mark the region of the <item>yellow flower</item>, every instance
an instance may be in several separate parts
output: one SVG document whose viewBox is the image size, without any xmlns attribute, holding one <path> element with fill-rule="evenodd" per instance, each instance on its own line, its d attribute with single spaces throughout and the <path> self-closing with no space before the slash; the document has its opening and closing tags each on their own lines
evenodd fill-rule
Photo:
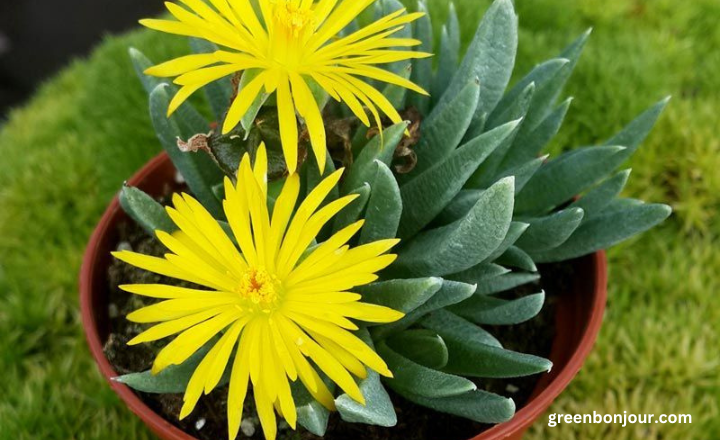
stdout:
<svg viewBox="0 0 720 440">
<path fill-rule="evenodd" d="M 168 33 L 203 38 L 227 49 L 211 53 L 184 56 L 148 69 L 147 74 L 162 77 L 177 77 L 174 82 L 182 87 L 170 104 L 169 113 L 173 112 L 193 93 L 209 83 L 240 71 L 255 69 L 258 73 L 239 93 L 230 107 L 223 125 L 223 134 L 231 131 L 240 121 L 262 90 L 269 94 L 276 92 L 281 138 L 290 174 L 296 170 L 298 137 L 296 113 L 305 121 L 310 137 L 312 146 L 321 171 L 325 164 L 326 136 L 320 107 L 311 91 L 308 81 L 313 81 L 335 99 L 345 103 L 366 126 L 371 125 L 363 106 L 371 111 L 377 125 L 381 126 L 378 108 L 395 123 L 401 122 L 401 116 L 381 93 L 359 77 L 370 78 L 410 89 L 422 94 L 428 94 L 412 82 L 374 65 L 430 56 L 426 53 L 390 49 L 394 47 L 412 47 L 420 44 L 419 40 L 390 37 L 409 23 L 421 17 L 423 13 L 406 14 L 399 10 L 347 36 L 337 39 L 337 35 L 375 0 L 259 0 L 260 18 L 249 0 L 210 0 L 214 9 L 201 0 L 180 0 L 188 9 L 167 1 L 167 8 L 178 21 L 149 19 L 140 21 L 144 26 Z"/>
<path fill-rule="evenodd" d="M 363 227 L 361 220 L 343 229 L 321 244 L 314 245 L 314 239 L 322 227 L 353 200 L 354 196 L 346 196 L 319 208 L 344 171 L 339 170 L 322 181 L 295 210 L 300 188 L 300 178 L 296 173 L 288 177 L 271 213 L 267 209 L 267 157 L 264 145 L 259 149 L 253 171 L 247 153 L 241 162 L 236 187 L 226 177 L 224 209 L 238 247 L 198 201 L 187 195 L 176 195 L 167 211 L 180 230 L 173 234 L 158 231 L 156 235 L 171 252 L 161 258 L 125 251 L 113 254 L 118 259 L 142 269 L 202 286 L 210 290 L 164 285 L 139 284 L 120 286 L 129 293 L 165 300 L 130 313 L 127 318 L 136 323 L 158 323 L 129 342 L 134 345 L 180 334 L 156 356 L 152 369 L 155 374 L 172 365 L 181 364 L 218 334 L 222 335 L 196 369 L 188 385 L 180 418 L 190 415 L 202 393 L 208 394 L 217 386 L 234 352 L 228 400 L 229 438 L 237 437 L 249 380 L 253 385 L 255 404 L 267 439 L 274 439 L 277 431 L 274 408 L 295 429 L 297 416 L 289 382 L 299 378 L 315 399 L 330 410 L 334 409 L 333 396 L 309 361 L 313 362 L 349 396 L 364 405 L 364 399 L 353 377 L 366 378 L 368 368 L 388 377 L 392 376 L 385 362 L 367 345 L 351 332 L 359 328 L 350 319 L 374 323 L 388 323 L 401 318 L 404 314 L 385 307 L 360 302 L 361 297 L 349 290 L 377 280 L 376 273 L 392 263 L 397 256 L 386 254 L 399 240 L 382 240 L 350 249 L 347 243 Z"/>
</svg>

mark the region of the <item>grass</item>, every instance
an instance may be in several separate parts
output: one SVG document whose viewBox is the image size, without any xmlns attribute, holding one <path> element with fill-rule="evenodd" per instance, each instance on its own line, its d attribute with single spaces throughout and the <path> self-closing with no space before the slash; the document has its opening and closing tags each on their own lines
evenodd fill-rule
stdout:
<svg viewBox="0 0 720 440">
<path fill-rule="evenodd" d="M 716 135 L 720 82 L 720 29 L 716 25 L 720 4 L 715 0 L 680 2 L 672 0 L 517 0 L 521 29 L 518 74 L 560 51 L 564 45 L 591 25 L 595 31 L 566 93 L 576 98 L 565 126 L 551 149 L 599 143 L 645 108 L 670 93 L 674 98 L 654 133 L 632 161 L 633 175 L 626 195 L 673 204 L 676 213 L 665 225 L 610 252 L 610 296 L 606 320 L 597 346 L 581 373 L 550 411 L 565 413 L 687 413 L 693 416 L 693 424 L 621 427 L 613 425 L 562 425 L 549 429 L 544 417 L 528 432 L 528 439 L 612 438 L 617 439 L 720 438 L 720 333 L 712 326 L 720 320 L 720 310 L 712 295 L 720 289 L 720 231 L 716 217 L 720 200 L 720 137 Z M 14 111 L 0 132 L 0 396 L 0 438 L 87 439 L 105 438 L 144 439 L 153 438 L 103 382 L 86 349 L 79 318 L 76 280 L 83 250 L 94 224 L 121 182 L 160 149 L 147 116 L 147 98 L 133 75 L 125 50 L 135 45 L 157 61 L 186 51 L 185 41 L 141 32 L 107 40 L 88 60 L 76 62 L 43 87 L 26 107 Z M 456 3 L 465 23 L 464 34 L 467 41 L 487 1 L 463 0 Z M 444 15 L 442 2 L 437 2 L 435 14 Z"/>
</svg>

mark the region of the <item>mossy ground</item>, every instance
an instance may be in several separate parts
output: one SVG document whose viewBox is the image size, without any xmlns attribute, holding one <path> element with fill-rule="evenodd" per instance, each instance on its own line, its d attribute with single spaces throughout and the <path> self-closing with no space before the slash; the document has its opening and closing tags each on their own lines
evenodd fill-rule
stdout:
<svg viewBox="0 0 720 440">
<path fill-rule="evenodd" d="M 606 319 L 597 346 L 581 373 L 551 409 L 556 413 L 688 413 L 694 418 L 691 425 L 658 425 L 621 427 L 616 425 L 564 425 L 549 429 L 544 417 L 530 431 L 528 439 L 612 438 L 617 439 L 720 438 L 720 359 L 718 354 L 720 309 L 714 295 L 720 290 L 720 231 L 717 220 L 720 189 L 720 138 L 717 134 L 717 113 L 720 109 L 720 29 L 716 25 L 720 4 L 715 0 L 680 2 L 673 0 L 517 0 L 522 31 L 517 73 L 559 52 L 564 45 L 591 25 L 595 30 L 566 94 L 576 96 L 567 123 L 552 149 L 594 144 L 604 139 L 646 107 L 670 93 L 674 98 L 657 128 L 632 161 L 633 174 L 626 195 L 672 204 L 676 214 L 663 226 L 610 252 L 610 297 Z M 14 111 L 0 133 L 0 435 L 4 439 L 143 439 L 153 437 L 104 384 L 87 351 L 80 324 L 76 281 L 84 245 L 101 212 L 124 179 L 159 150 L 147 114 L 146 96 L 134 77 L 126 52 L 131 44 L 157 60 L 187 51 L 184 40 L 139 33 L 108 40 L 86 61 L 77 62 L 44 86 L 26 107 Z M 487 1 L 457 0 L 468 38 Z M 442 17 L 442 1 L 434 9 Z"/>
</svg>

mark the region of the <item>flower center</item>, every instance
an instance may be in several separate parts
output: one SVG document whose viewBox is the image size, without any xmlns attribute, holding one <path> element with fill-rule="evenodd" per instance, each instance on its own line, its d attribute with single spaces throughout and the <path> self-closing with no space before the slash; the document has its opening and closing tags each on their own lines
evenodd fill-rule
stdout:
<svg viewBox="0 0 720 440">
<path fill-rule="evenodd" d="M 307 28 L 311 29 L 314 27 L 315 15 L 311 9 L 300 7 L 297 1 L 289 0 L 276 0 L 275 13 L 275 17 L 276 23 L 283 27 L 291 35 L 295 38 L 299 38 Z"/>
<path fill-rule="evenodd" d="M 249 301 L 253 304 L 259 307 L 264 311 L 268 311 L 274 307 L 278 301 L 281 288 L 279 280 L 274 276 L 262 269 L 256 269 L 252 268 L 244 273 L 237 290 L 241 297 Z"/>
</svg>

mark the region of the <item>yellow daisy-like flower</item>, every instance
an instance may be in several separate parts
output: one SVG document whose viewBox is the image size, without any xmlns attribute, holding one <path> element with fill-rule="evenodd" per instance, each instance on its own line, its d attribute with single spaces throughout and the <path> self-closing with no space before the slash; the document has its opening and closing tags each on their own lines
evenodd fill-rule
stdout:
<svg viewBox="0 0 720 440">
<path fill-rule="evenodd" d="M 341 169 L 325 179 L 296 208 L 301 180 L 296 173 L 288 177 L 271 213 L 267 209 L 267 155 L 262 145 L 252 170 L 248 154 L 241 161 L 236 187 L 226 178 L 224 208 L 237 246 L 200 203 L 188 195 L 176 195 L 167 211 L 180 230 L 173 234 L 158 231 L 157 236 L 170 251 L 163 259 L 126 251 L 115 253 L 115 257 L 141 269 L 204 286 L 205 290 L 166 285 L 126 285 L 120 287 L 130 293 L 165 300 L 131 313 L 127 318 L 136 323 L 158 323 L 129 342 L 134 345 L 180 334 L 156 356 L 152 369 L 155 374 L 172 365 L 181 364 L 216 336 L 222 334 L 196 369 L 185 392 L 181 418 L 190 414 L 203 393 L 208 394 L 217 386 L 233 354 L 228 403 L 229 439 L 236 438 L 241 423 L 243 403 L 251 381 L 257 410 L 267 439 L 274 439 L 277 432 L 275 410 L 295 429 L 297 414 L 289 383 L 299 378 L 315 399 L 330 410 L 334 410 L 334 399 L 310 360 L 354 400 L 365 403 L 354 377 L 366 378 L 366 367 L 388 377 L 392 376 L 385 362 L 367 345 L 351 332 L 359 328 L 350 319 L 374 323 L 387 323 L 400 319 L 404 314 L 385 307 L 360 302 L 361 296 L 349 290 L 376 280 L 376 273 L 392 263 L 397 256 L 387 253 L 399 240 L 382 240 L 350 249 L 347 243 L 363 227 L 361 220 L 339 231 L 325 242 L 315 245 L 314 239 L 324 225 L 356 197 L 346 196 L 319 207 L 343 174 Z"/>
<path fill-rule="evenodd" d="M 308 84 L 311 79 L 336 100 L 344 102 L 365 125 L 371 125 L 363 106 L 371 111 L 377 125 L 381 126 L 378 108 L 395 123 L 403 121 L 396 109 L 379 91 L 359 77 L 369 78 L 404 87 L 426 95 L 426 91 L 408 80 L 374 65 L 431 56 L 427 53 L 391 49 L 398 47 L 411 47 L 421 44 L 420 40 L 391 37 L 424 13 L 405 14 L 405 10 L 399 10 L 345 37 L 337 39 L 337 35 L 375 0 L 259 0 L 260 18 L 249 0 L 209 0 L 213 7 L 200 0 L 180 0 L 187 8 L 168 2 L 167 7 L 177 21 L 150 19 L 140 21 L 144 26 L 168 33 L 203 38 L 229 50 L 181 57 L 148 69 L 147 74 L 162 77 L 177 77 L 175 81 L 181 88 L 170 104 L 169 113 L 173 112 L 193 93 L 209 83 L 240 71 L 255 69 L 259 72 L 239 93 L 230 107 L 223 125 L 223 134 L 231 131 L 240 121 L 262 90 L 269 94 L 276 92 L 281 137 L 288 168 L 291 174 L 296 170 L 298 157 L 298 133 L 296 113 L 305 120 L 320 171 L 324 169 L 326 157 L 326 135 L 320 108 Z"/>
</svg>

